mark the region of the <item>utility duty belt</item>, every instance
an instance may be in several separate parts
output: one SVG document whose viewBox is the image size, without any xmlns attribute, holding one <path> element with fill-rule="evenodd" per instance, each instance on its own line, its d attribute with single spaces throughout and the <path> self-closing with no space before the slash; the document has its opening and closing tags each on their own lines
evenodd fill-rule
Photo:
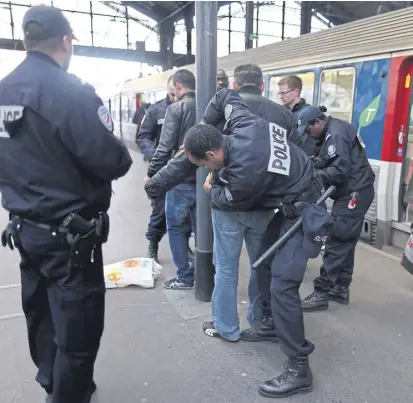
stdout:
<svg viewBox="0 0 413 403">
<path fill-rule="evenodd" d="M 48 231 L 54 236 L 58 234 L 64 234 L 68 243 L 71 247 L 69 264 L 74 267 L 82 267 L 90 263 L 93 259 L 93 251 L 95 247 L 107 243 L 110 225 L 109 216 L 103 212 L 99 212 L 96 217 L 88 221 L 76 213 L 71 213 L 65 218 L 61 224 L 55 225 L 40 223 L 21 217 L 11 217 L 10 222 L 2 234 L 2 242 L 3 246 L 8 246 L 13 250 L 11 239 L 13 239 L 15 245 L 20 245 L 20 232 L 25 224 L 30 226 Z"/>
</svg>

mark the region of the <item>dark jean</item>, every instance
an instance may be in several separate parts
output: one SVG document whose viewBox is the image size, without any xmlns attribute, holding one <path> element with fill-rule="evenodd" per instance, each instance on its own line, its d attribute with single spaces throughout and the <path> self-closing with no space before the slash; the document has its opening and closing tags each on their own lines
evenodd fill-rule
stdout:
<svg viewBox="0 0 413 403">
<path fill-rule="evenodd" d="M 188 258 L 188 232 L 187 217 L 190 216 L 192 226 L 192 230 L 196 233 L 196 183 L 181 183 L 166 193 L 166 215 L 167 229 L 170 246 L 174 262 L 177 268 L 177 277 L 181 282 L 192 285 L 194 281 L 194 263 L 190 264 Z"/>
<path fill-rule="evenodd" d="M 166 232 L 165 204 L 165 199 L 160 199 L 162 200 L 152 201 L 151 206 L 152 204 L 152 214 L 151 214 L 147 232 L 145 237 L 150 241 L 157 243 L 159 243 Z"/>
</svg>

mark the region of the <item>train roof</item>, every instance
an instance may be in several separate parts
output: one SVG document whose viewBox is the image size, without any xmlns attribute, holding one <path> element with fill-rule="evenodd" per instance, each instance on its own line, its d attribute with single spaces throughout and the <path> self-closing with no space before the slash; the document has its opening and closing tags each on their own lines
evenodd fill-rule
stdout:
<svg viewBox="0 0 413 403">
<path fill-rule="evenodd" d="M 218 58 L 218 68 L 224 69 L 230 77 L 236 66 L 254 61 L 260 66 L 263 71 L 286 69 L 325 62 L 331 62 L 338 60 L 377 55 L 413 49 L 413 6 L 399 10 L 360 20 L 324 30 L 316 33 L 312 33 L 272 44 L 239 52 L 232 53 L 224 57 Z M 159 74 L 129 81 L 123 85 L 122 92 L 133 91 L 144 91 L 157 88 L 164 87 L 169 76 L 174 73 L 174 70 L 168 70 Z M 183 67 L 195 72 L 195 64 Z"/>
</svg>

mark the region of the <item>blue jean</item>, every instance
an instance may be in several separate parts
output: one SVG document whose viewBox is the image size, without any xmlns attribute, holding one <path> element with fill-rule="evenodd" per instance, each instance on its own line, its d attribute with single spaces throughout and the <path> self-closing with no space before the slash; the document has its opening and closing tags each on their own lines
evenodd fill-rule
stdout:
<svg viewBox="0 0 413 403">
<path fill-rule="evenodd" d="M 265 231 L 273 216 L 273 211 L 239 212 L 224 212 L 212 208 L 212 218 L 214 234 L 214 261 L 216 273 L 215 278 L 215 285 L 212 297 L 212 314 L 215 328 L 221 335 L 230 340 L 238 340 L 240 336 L 239 320 L 237 308 L 237 294 L 239 267 L 239 261 L 244 238 L 249 258 L 250 264 L 254 263 L 258 256 L 259 250 Z M 260 294 L 255 276 L 255 271 L 251 270 L 251 275 L 248 290 L 250 303 L 248 317 L 250 323 L 257 321 L 262 316 Z"/>
<path fill-rule="evenodd" d="M 182 183 L 169 191 L 166 195 L 165 211 L 166 215 L 167 229 L 169 241 L 174 263 L 177 268 L 177 276 L 180 281 L 186 284 L 193 284 L 194 280 L 194 269 L 193 262 L 190 266 L 188 259 L 188 230 L 187 217 L 190 216 L 192 225 L 192 229 L 196 234 L 196 187 L 195 183 Z"/>
</svg>

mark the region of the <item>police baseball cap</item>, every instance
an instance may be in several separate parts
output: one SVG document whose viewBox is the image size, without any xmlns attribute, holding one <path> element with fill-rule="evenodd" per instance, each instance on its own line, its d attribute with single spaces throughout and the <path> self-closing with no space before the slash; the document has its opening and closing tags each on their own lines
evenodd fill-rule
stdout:
<svg viewBox="0 0 413 403">
<path fill-rule="evenodd" d="M 325 111 L 326 113 L 327 109 L 323 106 L 318 107 L 314 106 L 308 106 L 301 111 L 298 117 L 298 129 L 299 133 L 303 135 L 306 131 L 308 124 L 318 118 L 322 116 Z"/>
<path fill-rule="evenodd" d="M 70 35 L 77 40 L 75 36 L 68 20 L 60 9 L 44 5 L 37 5 L 39 6 L 34 6 L 29 9 L 24 16 L 23 21 L 23 27 L 24 37 L 29 40 L 43 40 L 55 37 L 63 37 L 67 35 Z M 43 28 L 41 32 L 30 32 L 27 28 L 27 24 L 33 22 L 38 24 Z"/>
</svg>

